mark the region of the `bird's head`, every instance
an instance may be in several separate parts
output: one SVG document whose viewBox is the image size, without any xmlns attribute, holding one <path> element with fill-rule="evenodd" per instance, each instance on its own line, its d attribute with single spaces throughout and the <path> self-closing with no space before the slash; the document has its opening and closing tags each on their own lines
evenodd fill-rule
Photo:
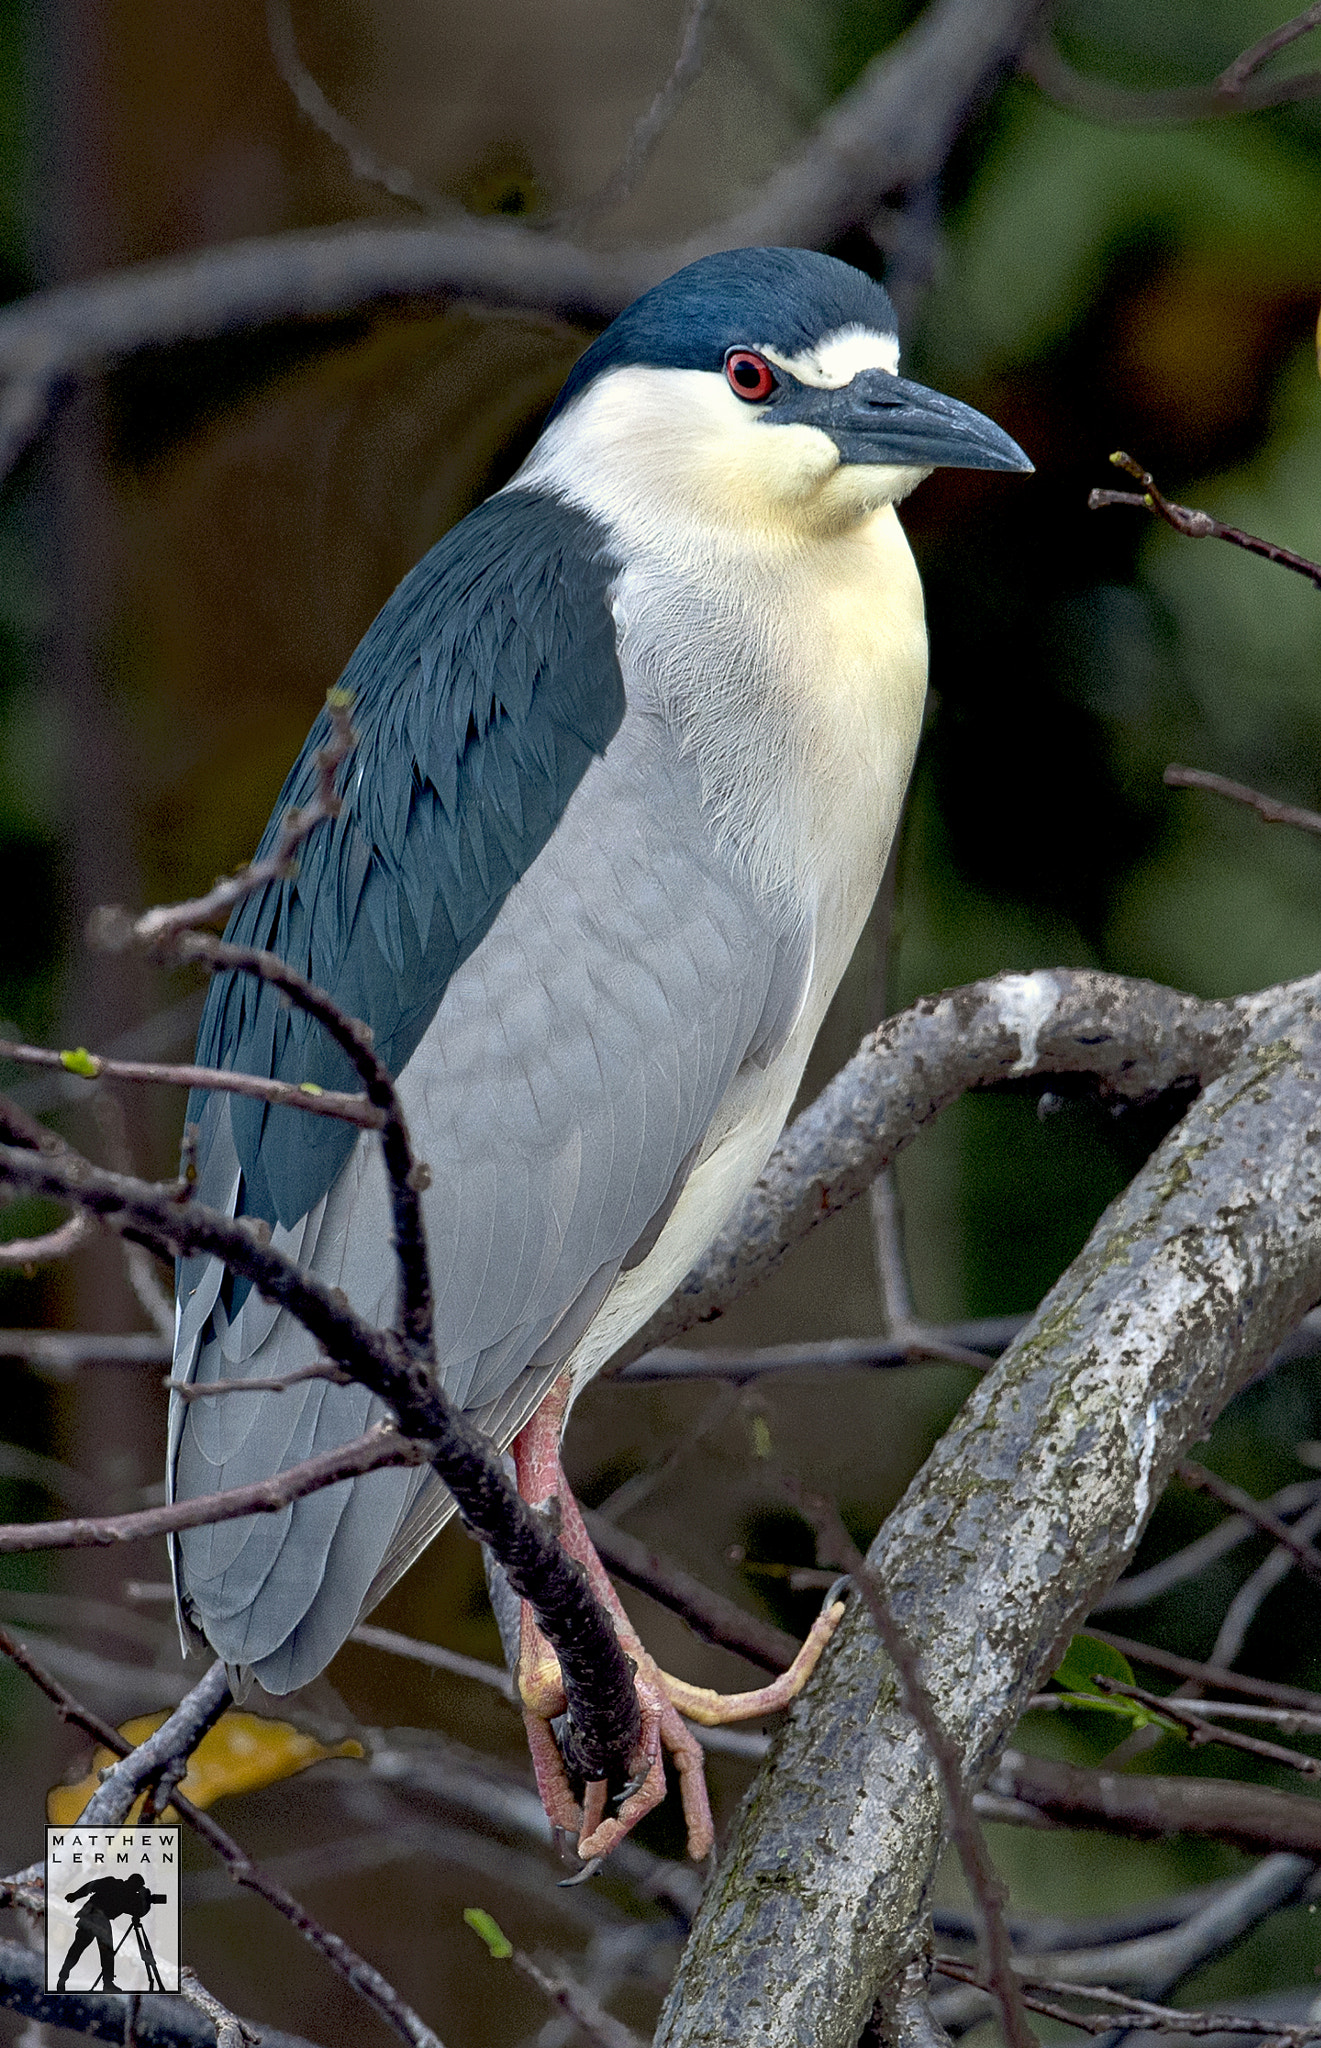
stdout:
<svg viewBox="0 0 1321 2048">
<path fill-rule="evenodd" d="M 662 520 L 736 526 L 786 536 L 848 527 L 903 496 L 936 466 L 1027 472 L 1033 465 L 1007 433 L 969 406 L 901 377 L 894 310 L 882 286 L 842 261 L 806 250 L 753 248 L 711 255 L 685 267 L 636 301 L 584 352 L 564 385 L 526 473 L 639 537 Z"/>
</svg>

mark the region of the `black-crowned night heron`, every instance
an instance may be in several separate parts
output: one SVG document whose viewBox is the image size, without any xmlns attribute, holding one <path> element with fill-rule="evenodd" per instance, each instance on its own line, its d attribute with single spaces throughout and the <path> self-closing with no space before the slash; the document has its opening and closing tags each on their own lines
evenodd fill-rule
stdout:
<svg viewBox="0 0 1321 2048">
<path fill-rule="evenodd" d="M 432 1180 L 424 1198 L 443 1386 L 515 1460 L 527 1497 L 561 1496 L 563 1541 L 585 1560 L 639 1667 L 649 1778 L 603 1823 L 601 1792 L 589 1804 L 583 1851 L 605 1847 L 662 1793 L 661 1744 L 680 1762 L 695 1853 L 710 1841 L 698 1757 L 672 1702 L 693 1703 L 647 1659 L 590 1547 L 559 1470 L 559 1438 L 572 1398 L 683 1277 L 765 1164 L 885 869 L 919 734 L 927 658 L 922 589 L 894 507 L 935 465 L 1022 472 L 1031 466 L 1013 441 L 979 413 L 900 377 L 893 310 L 882 288 L 842 262 L 805 251 L 746 249 L 697 261 L 637 301 L 581 356 L 519 474 L 439 541 L 392 595 L 344 671 L 360 741 L 342 773 L 344 811 L 301 851 L 296 878 L 266 885 L 234 914 L 232 936 L 275 950 L 371 1027 Z M 447 1520 L 453 1504 L 431 1471 L 390 1469 L 339 1484 L 273 1514 L 192 1529 L 176 1538 L 185 1629 L 279 1695 L 311 1680 Z M 351 1126 L 215 1092 L 194 1100 L 200 1200 L 268 1222 L 275 1244 L 383 1326 L 395 1317 L 397 1282 L 379 1143 Z M 169 1476 L 179 1499 L 261 1478 L 360 1434 L 380 1408 L 363 1388 L 313 1379 L 281 1393 L 237 1393 L 173 1407 Z M 316 1343 L 290 1316 L 205 1258 L 180 1273 L 176 1375 L 195 1381 L 284 1375 L 315 1362 Z M 355 1074 L 321 1029 L 269 987 L 240 974 L 213 980 L 198 1043 L 201 1062 L 328 1088 L 354 1088 Z M 558 1705 L 554 1653 L 525 1622 L 521 1680 L 551 1817 L 576 1814 L 540 1720 Z M 323 717 L 281 794 L 275 819 L 310 797 Z"/>
</svg>

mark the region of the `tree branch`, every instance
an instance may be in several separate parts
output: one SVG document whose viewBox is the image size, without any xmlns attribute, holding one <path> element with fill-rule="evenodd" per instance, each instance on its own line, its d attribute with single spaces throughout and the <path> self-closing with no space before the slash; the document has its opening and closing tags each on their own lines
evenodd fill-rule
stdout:
<svg viewBox="0 0 1321 2048">
<path fill-rule="evenodd" d="M 531 1603 L 561 1662 L 569 1704 L 567 1739 L 573 1767 L 589 1780 L 626 1781 L 641 1729 L 636 1694 L 615 1631 L 578 1566 L 566 1557 L 544 1519 L 522 1501 L 483 1432 L 440 1391 L 428 1369 L 390 1337 L 364 1323 L 338 1295 L 256 1238 L 245 1225 L 147 1183 L 98 1169 L 73 1154 L 44 1154 L 0 1145 L 0 1181 L 71 1201 L 165 1257 L 207 1252 L 252 1280 L 264 1296 L 288 1308 L 318 1341 L 332 1362 L 343 1367 L 394 1411 L 402 1436 L 417 1440 L 454 1497 L 466 1527 L 499 1556 L 516 1591 Z"/>
<path fill-rule="evenodd" d="M 1131 1558 L 1152 1506 L 1179 1457 L 1321 1294 L 1321 1157 L 1296 1136 L 1321 1121 L 1321 978 L 1232 1007 L 1242 1030 L 1230 1068 L 1211 1083 L 1117 1201 L 997 1368 L 979 1384 L 874 1542 L 868 1559 L 907 1638 L 941 1643 L 941 1660 L 928 1672 L 936 1707 L 974 1786 L 984 1778 L 1023 1708 L 1096 1598 Z M 925 1745 L 864 1625 L 849 1617 L 788 1720 L 703 1906 L 657 2036 L 657 2048 L 686 2048 L 726 2035 L 759 2047 L 851 2048 L 876 1996 L 889 2012 L 925 1942 L 925 1902 L 942 1841 L 939 1793 Z M 1007 1069 L 1061 1057 L 1059 977 L 1034 978 L 1040 1006 L 1008 1045 L 991 1031 L 989 988 L 964 993 L 970 1038 L 981 1054 L 999 1042 Z M 1208 1013 L 1174 1002 L 1168 1043 L 1153 1052 L 1173 1075 L 1221 1060 L 1226 1046 L 1196 1048 Z M 904 1071 L 902 1027 L 897 1095 L 909 1117 L 941 1089 L 944 1074 Z M 1097 1050 L 1104 1070 L 1114 1014 Z M 1116 1080 L 1135 1081 L 1134 1068 L 1116 1065 Z"/>
<path fill-rule="evenodd" d="M 871 220 L 888 193 L 930 183 L 972 106 L 1010 63 L 1043 10 L 1043 0 L 935 0 L 918 23 L 867 68 L 859 82 L 835 104 L 800 154 L 770 179 L 754 203 L 683 243 L 650 250 L 595 251 L 523 223 L 465 220 L 458 227 L 350 227 L 257 238 L 39 293 L 0 314 L 0 478 L 5 475 L 43 425 L 59 388 L 142 350 L 252 329 L 272 321 L 334 317 L 400 298 L 438 304 L 466 295 L 496 306 L 539 309 L 588 324 L 604 324 L 643 290 L 702 253 L 760 242 L 820 246 Z"/>
<path fill-rule="evenodd" d="M 1302 575 L 1321 589 L 1321 565 L 1288 549 L 1221 522 L 1208 513 L 1181 505 L 1166 498 L 1156 487 L 1150 473 L 1122 450 L 1111 455 L 1110 463 L 1136 478 L 1142 486 L 1140 494 L 1099 489 L 1089 492 L 1088 509 L 1094 510 L 1120 506 L 1146 510 L 1157 515 L 1184 537 L 1220 539 Z M 1321 77 L 1316 88 L 1321 91 Z"/>
<path fill-rule="evenodd" d="M 1321 834 L 1321 814 L 1306 808 L 1281 802 L 1251 788 L 1214 773 L 1173 763 L 1166 767 L 1162 778 L 1166 786 L 1199 789 L 1220 795 L 1254 809 L 1265 822 L 1287 824 L 1314 834 Z"/>
<path fill-rule="evenodd" d="M 1140 1102 L 1177 1086 L 1203 1084 L 1225 1071 L 1249 1036 L 1255 1006 L 1292 1001 L 1311 981 L 1236 1002 L 1203 1002 L 1151 983 L 1087 971 L 1043 970 L 1030 975 L 1005 974 L 920 1001 L 882 1023 L 781 1140 L 757 1184 L 673 1296 L 616 1356 L 621 1366 L 669 1342 L 695 1323 L 710 1321 L 778 1265 L 795 1245 L 866 1189 L 879 1171 L 945 1108 L 967 1091 L 1027 1077 L 1083 1073 L 1095 1078 L 1103 1095 Z"/>
<path fill-rule="evenodd" d="M 436 2035 L 373 1966 L 360 1956 L 342 1938 L 325 1927 L 297 1899 L 249 1858 L 245 1851 L 211 1817 L 176 1791 L 172 1801 L 182 1820 L 221 1858 L 232 1881 L 266 1900 L 321 1952 L 333 1969 L 391 2025 L 412 2048 L 443 2048 Z M 118 1758 L 128 1757 L 132 1748 L 118 1730 L 85 1707 L 40 1665 L 8 1631 L 0 1627 L 0 1654 L 9 1657 L 50 1699 L 65 1722 L 80 1729 Z"/>
<path fill-rule="evenodd" d="M 992 1794 L 1032 1809 L 1061 1824 L 1142 1839 L 1162 1839 L 1182 1835 L 1212 1839 L 1253 1853 L 1287 1851 L 1321 1863 L 1321 1800 L 1239 1781 L 1191 1776 L 1125 1775 L 1119 1772 L 1087 1768 L 1006 1750 L 986 1782 Z"/>
</svg>

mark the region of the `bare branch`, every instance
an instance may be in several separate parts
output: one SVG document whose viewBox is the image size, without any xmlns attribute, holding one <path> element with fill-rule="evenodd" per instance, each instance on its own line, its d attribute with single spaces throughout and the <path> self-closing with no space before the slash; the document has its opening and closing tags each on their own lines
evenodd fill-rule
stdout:
<svg viewBox="0 0 1321 2048">
<path fill-rule="evenodd" d="M 252 329 L 270 321 L 344 314 L 391 298 L 441 303 L 466 295 L 496 306 L 542 309 L 569 320 L 604 323 L 641 292 L 692 258 L 717 249 L 756 243 L 830 244 L 851 226 L 866 226 L 891 192 L 925 187 L 939 171 L 968 113 L 1009 64 L 1042 11 L 1043 0 L 936 0 L 919 22 L 867 68 L 859 82 L 835 104 L 797 158 L 772 177 L 752 204 L 681 245 L 642 251 L 594 251 L 526 224 L 469 220 L 456 227 L 363 227 L 295 232 L 242 242 L 40 293 L 0 313 L 0 475 L 4 475 L 41 427 L 59 387 L 146 348 Z"/>
<path fill-rule="evenodd" d="M 1117 1649 L 1130 1660 L 1206 1686 L 1305 1712 L 1321 1712 L 1321 1694 L 1244 1674 L 1213 1664 L 1185 1658 L 1161 1648 L 1093 1627 L 1089 1619 L 1087 1632 Z M 1092 1612 L 1101 1611 L 1100 1603 Z"/>
<path fill-rule="evenodd" d="M 1153 512 L 1183 536 L 1193 538 L 1218 538 L 1304 576 L 1321 589 L 1321 564 L 1234 527 L 1223 524 L 1208 513 L 1183 506 L 1162 496 L 1148 471 L 1122 450 L 1110 456 L 1111 463 L 1136 478 L 1142 486 L 1141 494 L 1097 489 L 1088 494 L 1088 509 L 1096 510 L 1120 505 Z M 1316 89 L 1321 92 L 1321 74 Z"/>
<path fill-rule="evenodd" d="M 0 1526 L 0 1554 L 60 1549 L 104 1547 L 281 1509 L 293 1501 L 350 1477 L 385 1468 L 429 1463 L 433 1447 L 402 1437 L 392 1425 L 380 1423 L 346 1445 L 294 1465 L 268 1479 L 225 1491 L 122 1515 Z"/>
<path fill-rule="evenodd" d="M 938 1714 L 973 1787 L 986 1776 L 1018 1716 L 1103 1588 L 1125 1567 L 1171 1469 L 1321 1293 L 1321 1157 L 1295 1135 L 1321 1122 L 1321 979 L 1237 1011 L 1249 1034 L 1116 1202 L 996 1370 L 978 1384 L 877 1538 L 868 1561 L 907 1640 L 939 1641 L 941 1656 L 925 1672 Z M 762 2045 L 800 2037 L 820 2048 L 851 2048 L 876 1998 L 888 2014 L 926 1940 L 925 1907 L 942 1839 L 940 1792 L 926 1744 L 859 1618 L 848 1617 L 777 1739 L 774 1769 L 761 1772 L 700 1913 L 657 2035 L 658 2048 L 683 2048 L 724 2036 Z M 938 1051 L 934 1072 L 914 1073 L 907 1026 L 897 1019 L 898 1043 L 882 1113 L 857 1070 L 842 1100 L 857 1105 L 858 1150 L 941 1091 L 950 1072 Z M 1021 1020 L 1005 1070 L 1030 1071 L 1061 1055 L 1059 980 L 1020 982 Z M 974 1062 L 987 1056 L 987 995 L 965 991 L 961 1005 Z M 1163 1051 L 1187 1073 L 1189 1014 L 1173 1013 Z M 742 1924 L 754 1897 L 758 1938 L 728 1967 L 728 1927 Z M 1297 1799 L 1315 1839 L 1321 1808 Z"/>
<path fill-rule="evenodd" d="M 1033 2011 L 1092 2034 L 1110 2034 L 1127 2021 L 1128 2028 L 1157 2033 L 1166 2032 L 1185 2036 L 1238 2035 L 1296 2044 L 1300 2048 L 1318 2038 L 1315 2025 L 1294 2026 L 1272 2018 L 1233 2013 L 1172 2009 L 1104 1986 L 1068 1983 L 1047 1978 L 1034 1978 L 1023 1986 L 1023 2000 Z M 933 1970 L 946 1978 L 990 1991 L 979 1972 L 959 1958 L 938 1954 L 933 1960 Z M 1090 1999 L 1109 2008 L 1106 2012 L 1082 2015 L 1041 1994 L 1052 1991 L 1065 1996 Z"/>
<path fill-rule="evenodd" d="M 777 1674 L 789 1667 L 799 1647 L 794 1638 L 771 1624 L 759 1620 L 709 1588 L 669 1558 L 622 1531 L 598 1513 L 582 1509 L 583 1520 L 597 1552 L 612 1575 L 642 1591 L 683 1618 L 699 1637 L 737 1653 L 761 1668 Z"/>
<path fill-rule="evenodd" d="M 377 155 L 355 127 L 333 106 L 300 55 L 288 0 L 267 0 L 268 41 L 278 71 L 302 113 L 343 152 L 356 179 L 375 185 L 431 214 L 457 213 L 457 205 L 419 183 L 405 168 L 387 163 Z"/>
<path fill-rule="evenodd" d="M 173 1347 L 157 1333 L 70 1332 L 9 1328 L 0 1330 L 0 1358 L 21 1360 L 42 1376 L 58 1380 L 68 1379 L 85 1366 L 169 1366 Z"/>
<path fill-rule="evenodd" d="M 1291 1548 L 1281 1545 L 1273 1549 L 1235 1594 L 1226 1611 L 1208 1661 L 1217 1664 L 1232 1664 L 1239 1655 L 1248 1630 L 1262 1603 L 1293 1567 L 1295 1560 Z M 1297 1539 L 1309 1539 L 1321 1532 L 1321 1501 L 1299 1516 L 1291 1532 Z"/>
<path fill-rule="evenodd" d="M 1276 1544 L 1287 1551 L 1308 1576 L 1321 1583 L 1321 1553 L 1270 1509 L 1269 1504 L 1257 1500 L 1233 1483 L 1222 1478 L 1190 1459 L 1179 1464 L 1178 1477 L 1191 1489 L 1204 1491 L 1272 1537 Z"/>
<path fill-rule="evenodd" d="M 1033 2048 L 1035 2038 L 1027 2024 L 1015 1975 L 1012 1950 L 1004 1913 L 1009 1895 L 992 1861 L 964 1781 L 962 1757 L 938 1715 L 917 1650 L 892 1615 L 874 1575 L 833 1508 L 820 1499 L 800 1493 L 800 1505 L 817 1528 L 825 1553 L 848 1574 L 867 1608 L 879 1639 L 898 1677 L 905 1708 L 920 1729 L 939 1776 L 951 1835 L 978 1912 L 987 1972 L 1006 2041 L 1013 2048 Z"/>
<path fill-rule="evenodd" d="M 276 955 L 259 948 L 238 945 L 190 928 L 171 939 L 170 948 L 180 959 L 200 961 L 214 971 L 244 972 L 279 989 L 322 1026 L 358 1071 L 369 1103 L 382 1114 L 380 1134 L 390 1198 L 395 1254 L 400 1276 L 400 1329 L 409 1351 L 424 1364 L 434 1365 L 433 1303 L 420 1197 L 430 1179 L 429 1168 L 416 1160 L 392 1075 L 375 1051 L 369 1027 L 348 1015 L 330 996 Z"/>
<path fill-rule="evenodd" d="M 1084 971 L 1052 970 L 1026 975 L 1007 974 L 928 998 L 887 1019 L 864 1039 L 859 1051 L 785 1133 L 753 1190 L 670 1300 L 617 1354 L 621 1366 L 663 1345 L 694 1324 L 711 1320 L 779 1264 L 793 1247 L 867 1188 L 875 1177 L 939 1112 L 969 1090 L 1034 1076 L 1084 1073 L 1095 1077 L 1102 1094 L 1139 1101 L 1176 1086 L 1207 1082 L 1228 1068 L 1248 1036 L 1253 1004 L 1291 1003 L 1294 993 L 1280 990 L 1237 1003 L 1205 1003 L 1146 982 Z"/>
<path fill-rule="evenodd" d="M 589 219 L 621 205 L 633 192 L 651 154 L 702 70 L 702 37 L 715 0 L 691 0 L 672 72 L 644 114 L 637 119 L 618 167 L 597 191 L 555 215 L 552 225 L 577 232 Z"/>
<path fill-rule="evenodd" d="M 137 2048 L 217 2048 L 214 2026 L 174 1994 L 77 1992 L 50 1993 L 45 1990 L 42 1954 L 18 1942 L 0 1941 L 0 1980 L 5 2008 L 36 2022 L 63 2029 L 71 2029 L 103 2041 L 135 2043 Z M 259 2034 L 264 2048 L 316 2048 L 304 2038 L 262 2024 Z M 138 2008 L 135 2035 L 124 2033 L 126 2013 L 135 2000 Z"/>
<path fill-rule="evenodd" d="M 1006 1750 L 987 1781 L 990 1793 L 1067 1825 L 1151 1840 L 1183 1835 L 1213 1839 L 1254 1853 L 1284 1851 L 1321 1862 L 1321 1802 L 1312 1797 L 1232 1780 L 1188 1776 L 1168 1777 L 1080 1767 Z"/>
<path fill-rule="evenodd" d="M 182 1965 L 180 1975 L 182 1996 L 214 2025 L 216 2048 L 256 2048 L 262 2037 L 259 2031 L 247 2026 L 204 1987 L 194 1971 L 188 1965 Z"/>
<path fill-rule="evenodd" d="M 1213 1741 L 1286 1766 L 1309 1776 L 1321 1776 L 1321 1759 L 1282 1746 L 1218 1727 L 1203 1714 L 1172 1698 L 1098 1674 L 1095 1682 L 1103 1693 L 1132 1699 L 1153 1709 L 1186 1729 L 1194 1746 Z"/>
<path fill-rule="evenodd" d="M 250 1394 L 260 1392 L 283 1392 L 295 1386 L 315 1380 L 325 1380 L 333 1384 L 346 1385 L 352 1383 L 351 1376 L 329 1361 L 320 1361 L 279 1376 L 216 1380 L 206 1383 L 177 1380 L 167 1377 L 163 1384 L 184 1402 L 213 1398 L 231 1394 Z"/>
<path fill-rule="evenodd" d="M 488 1685 L 512 1703 L 517 1704 L 515 1688 L 509 1673 L 504 1667 L 452 1651 L 443 1646 L 420 1641 L 393 1630 L 369 1624 L 359 1624 L 351 1633 L 349 1640 L 366 1647 L 404 1658 Z"/>
<path fill-rule="evenodd" d="M 1247 786 L 1213 773 L 1171 763 L 1164 771 L 1163 780 L 1167 786 L 1206 790 L 1253 808 L 1265 822 L 1291 825 L 1315 834 L 1321 834 L 1321 813 L 1273 799 Z"/>
<path fill-rule="evenodd" d="M 123 1826 L 138 1794 L 152 1787 L 162 1787 L 155 1809 L 161 1812 L 181 1779 L 194 1749 L 233 1703 L 225 1663 L 215 1662 L 162 1725 L 119 1762 L 102 1780 L 80 1816 L 80 1826 L 114 1828 Z"/>
<path fill-rule="evenodd" d="M 17 1239 L 0 1244 L 0 1268 L 22 1267 L 69 1257 L 82 1247 L 95 1232 L 91 1220 L 84 1213 L 77 1211 L 63 1223 L 39 1238 Z"/>
<path fill-rule="evenodd" d="M 714 1346 L 691 1350 L 667 1345 L 617 1368 L 607 1368 L 605 1378 L 625 1384 L 660 1383 L 672 1381 L 717 1380 L 743 1384 L 782 1373 L 818 1374 L 846 1371 L 897 1369 L 948 1360 L 984 1370 L 1027 1322 L 1025 1315 L 942 1326 L 915 1324 L 901 1337 L 890 1336 L 818 1340 L 748 1349 Z"/>
<path fill-rule="evenodd" d="M 547 1998 L 570 2018 L 595 2048 L 643 2048 L 643 2043 L 633 2031 L 604 2010 L 586 1987 L 574 1980 L 559 1962 L 549 1969 L 521 1951 L 515 1951 L 512 1959 L 514 1964 Z"/>
<path fill-rule="evenodd" d="M 153 949 L 195 927 L 227 916 L 237 904 L 270 881 L 289 878 L 295 871 L 294 855 L 320 823 L 338 818 L 343 803 L 336 789 L 336 773 L 351 752 L 357 738 L 351 723 L 351 698 L 338 688 L 330 690 L 326 702 L 331 729 L 330 743 L 316 752 L 313 761 L 317 781 L 312 802 L 301 808 L 291 808 L 282 819 L 272 853 L 261 861 L 248 864 L 235 877 L 217 884 L 206 896 L 170 906 L 155 907 L 131 921 L 134 942 Z M 114 913 L 100 912 L 102 919 Z"/>
<path fill-rule="evenodd" d="M 1321 72 L 1302 72 L 1270 80 L 1246 76 L 1241 83 L 1230 83 L 1235 64 L 1211 85 L 1150 90 L 1132 89 L 1086 76 L 1067 63 L 1050 33 L 1043 32 L 1020 57 L 1020 68 L 1054 104 L 1098 122 L 1129 125 L 1169 125 L 1248 113 L 1301 102 L 1321 94 Z"/>
<path fill-rule="evenodd" d="M 359 1995 L 372 2004 L 411 2048 L 443 2048 L 437 2037 L 376 1969 L 306 1910 L 304 1906 L 249 1858 L 244 1850 L 207 1814 L 176 1791 L 173 1802 L 183 1821 L 219 1855 L 233 1881 L 265 1899 L 308 1940 Z M 55 1680 L 8 1631 L 0 1627 L 0 1654 L 9 1657 L 55 1705 L 63 1721 L 80 1728 L 113 1755 L 123 1758 L 131 1754 L 131 1745 L 109 1724 L 86 1708 Z"/>
<path fill-rule="evenodd" d="M 1093 1614 L 1107 1614 L 1146 1605 L 1197 1576 L 1250 1537 L 1259 1524 L 1245 1514 L 1233 1514 L 1188 1545 L 1145 1570 L 1123 1578 L 1096 1603 Z M 1311 1506 L 1321 1494 L 1321 1481 L 1302 1481 L 1281 1489 L 1265 1505 L 1277 1514 L 1297 1513 Z"/>
<path fill-rule="evenodd" d="M 1272 31 L 1240 54 L 1222 74 L 1217 82 L 1218 89 L 1225 93 L 1238 93 L 1247 80 L 1275 55 L 1321 25 L 1321 0 L 1315 0 L 1301 14 Z"/>
<path fill-rule="evenodd" d="M 111 1079 L 143 1084 L 219 1090 L 346 1121 L 368 1129 L 382 1129 L 385 1120 L 383 1112 L 373 1106 L 364 1096 L 314 1088 L 310 1084 L 281 1082 L 226 1069 L 210 1069 L 189 1064 L 133 1061 L 92 1054 L 81 1047 L 65 1052 L 0 1040 L 0 1058 L 31 1067 L 59 1071 L 89 1080 Z"/>
</svg>

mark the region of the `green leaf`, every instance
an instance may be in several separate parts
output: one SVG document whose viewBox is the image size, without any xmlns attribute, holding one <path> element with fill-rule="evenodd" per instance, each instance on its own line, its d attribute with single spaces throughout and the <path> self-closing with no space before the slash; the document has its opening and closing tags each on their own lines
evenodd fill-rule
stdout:
<svg viewBox="0 0 1321 2048">
<path fill-rule="evenodd" d="M 61 1051 L 60 1058 L 62 1066 L 69 1071 L 86 1078 L 96 1078 L 100 1071 L 100 1063 L 83 1046 L 72 1050 Z"/>
<path fill-rule="evenodd" d="M 325 1090 L 319 1085 L 307 1080 L 298 1083 L 299 1090 L 312 1096 L 321 1096 Z"/>
<path fill-rule="evenodd" d="M 480 1907 L 467 1907 L 463 1913 L 463 1920 L 486 1945 L 492 1958 L 498 1961 L 507 1959 L 513 1955 L 513 1946 L 493 1917 Z"/>
<path fill-rule="evenodd" d="M 1053 1675 L 1053 1682 L 1068 1692 L 1098 1695 L 1095 1679 L 1098 1675 L 1132 1686 L 1136 1683 L 1132 1667 L 1120 1652 L 1095 1638 L 1083 1633 L 1073 1637 L 1061 1663 Z"/>
</svg>

